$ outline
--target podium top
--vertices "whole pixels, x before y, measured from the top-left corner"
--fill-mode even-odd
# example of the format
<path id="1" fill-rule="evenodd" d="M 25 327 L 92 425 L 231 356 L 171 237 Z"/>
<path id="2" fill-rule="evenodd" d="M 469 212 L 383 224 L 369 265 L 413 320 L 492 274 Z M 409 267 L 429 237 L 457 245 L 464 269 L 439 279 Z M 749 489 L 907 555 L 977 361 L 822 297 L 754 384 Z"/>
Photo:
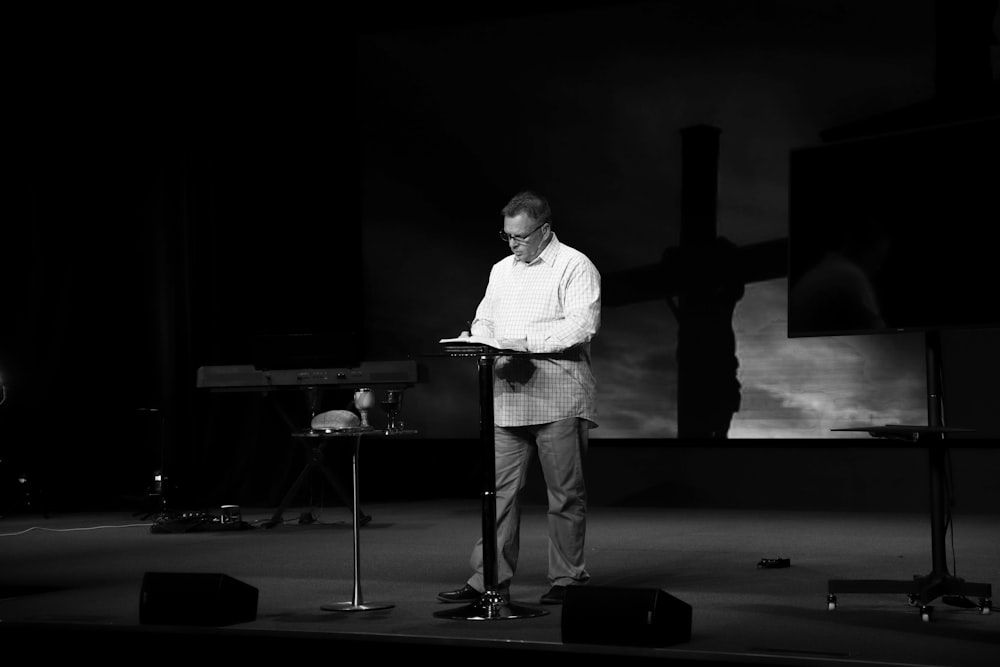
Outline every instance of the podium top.
<path id="1" fill-rule="evenodd" d="M 495 348 L 489 345 L 471 344 L 460 344 L 452 345 L 443 345 L 441 350 L 436 352 L 428 352 L 416 356 L 423 357 L 494 357 L 508 356 L 574 360 L 579 358 L 579 353 L 574 351 L 554 352 L 532 352 L 509 349 Z"/>
<path id="2" fill-rule="evenodd" d="M 370 427 L 360 427 L 354 427 L 335 429 L 307 429 L 293 432 L 292 437 L 317 438 L 342 437 L 354 436 L 377 437 L 392 437 L 410 435 L 415 435 L 419 432 L 415 429 L 403 429 L 389 430 Z"/>

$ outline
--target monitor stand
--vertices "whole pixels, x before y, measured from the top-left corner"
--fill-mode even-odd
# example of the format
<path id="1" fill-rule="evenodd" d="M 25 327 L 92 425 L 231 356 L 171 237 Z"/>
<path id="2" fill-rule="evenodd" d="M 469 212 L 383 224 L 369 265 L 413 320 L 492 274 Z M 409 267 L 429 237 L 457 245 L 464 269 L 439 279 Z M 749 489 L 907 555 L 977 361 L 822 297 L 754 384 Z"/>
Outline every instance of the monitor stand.
<path id="1" fill-rule="evenodd" d="M 943 406 L 941 364 L 941 348 L 939 332 L 926 333 L 929 426 L 895 425 L 832 429 L 836 431 L 864 431 L 875 437 L 903 439 L 926 445 L 929 455 L 929 467 L 932 553 L 932 571 L 925 575 L 913 577 L 911 581 L 899 581 L 875 579 L 855 580 L 829 580 L 827 601 L 829 610 L 836 609 L 838 593 L 907 593 L 911 605 L 919 605 L 922 621 L 930 621 L 932 612 L 931 602 L 936 599 L 951 596 L 978 596 L 980 613 L 987 614 L 992 612 L 991 587 L 990 583 L 972 583 L 951 574 L 947 568 L 945 535 L 948 525 L 946 506 L 946 438 L 949 434 L 972 433 L 973 429 L 949 428 L 942 425 Z"/>

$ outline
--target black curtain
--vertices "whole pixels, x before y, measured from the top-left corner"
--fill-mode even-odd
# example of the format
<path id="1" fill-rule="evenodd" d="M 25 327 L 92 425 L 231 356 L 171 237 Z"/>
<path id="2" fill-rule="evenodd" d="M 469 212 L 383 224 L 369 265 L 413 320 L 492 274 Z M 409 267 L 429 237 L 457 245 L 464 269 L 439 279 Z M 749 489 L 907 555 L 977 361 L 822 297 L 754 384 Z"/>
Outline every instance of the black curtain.
<path id="1" fill-rule="evenodd" d="M 144 492 L 162 461 L 166 440 L 189 428 L 184 412 L 185 369 L 191 357 L 191 228 L 199 216 L 201 193 L 187 165 L 190 143 L 180 136 L 144 131 L 144 117 L 114 118 L 103 105 L 92 114 L 72 110 L 33 122 L 17 154 L 17 191 L 2 257 L 9 280 L 3 282 L 3 335 L 0 351 L 7 400 L 0 407 L 4 474 L 28 478 L 36 507 L 48 509 L 84 501 L 103 503 Z"/>
<path id="2" fill-rule="evenodd" d="M 273 501 L 275 464 L 296 469 L 302 454 L 282 439 L 277 417 L 257 408 L 249 396 L 222 402 L 195 390 L 197 366 L 250 362 L 251 340 L 259 333 L 323 332 L 360 320 L 360 228 L 355 165 L 352 40 L 335 53 L 300 35 L 277 35 L 261 41 L 215 33 L 122 31 L 129 37 L 98 39 L 101 34 L 50 25 L 45 38 L 28 46 L 13 92 L 15 100 L 13 175 L 3 228 L 0 321 L 0 483 L 4 509 L 22 508 L 29 486 L 31 507 L 41 510 L 142 501 L 159 469 L 171 476 L 178 503 L 190 505 L 234 500 L 235 489 L 267 488 L 254 499 Z M 334 91 L 322 81 L 339 78 L 342 84 Z M 258 440 L 273 450 L 259 453 Z"/>

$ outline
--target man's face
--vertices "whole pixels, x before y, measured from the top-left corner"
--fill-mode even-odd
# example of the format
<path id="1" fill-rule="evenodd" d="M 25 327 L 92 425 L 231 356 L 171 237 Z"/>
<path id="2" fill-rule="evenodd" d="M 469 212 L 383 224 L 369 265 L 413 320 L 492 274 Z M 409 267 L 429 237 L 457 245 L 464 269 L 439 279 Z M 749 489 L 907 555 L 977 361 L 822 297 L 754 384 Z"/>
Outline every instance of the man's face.
<path id="1" fill-rule="evenodd" d="M 509 237 L 508 244 L 515 257 L 520 261 L 530 263 L 540 254 L 546 234 L 546 223 L 540 224 L 523 212 L 513 217 L 505 217 L 503 230 Z"/>

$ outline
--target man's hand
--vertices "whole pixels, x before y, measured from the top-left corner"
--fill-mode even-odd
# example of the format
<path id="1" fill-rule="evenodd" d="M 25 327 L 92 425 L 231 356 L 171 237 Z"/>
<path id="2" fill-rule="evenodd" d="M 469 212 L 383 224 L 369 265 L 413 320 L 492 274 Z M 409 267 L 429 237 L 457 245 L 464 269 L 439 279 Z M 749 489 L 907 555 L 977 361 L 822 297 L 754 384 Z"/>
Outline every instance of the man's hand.
<path id="1" fill-rule="evenodd" d="M 497 340 L 501 349 L 511 350 L 523 352 L 527 352 L 527 338 L 505 338 Z"/>

